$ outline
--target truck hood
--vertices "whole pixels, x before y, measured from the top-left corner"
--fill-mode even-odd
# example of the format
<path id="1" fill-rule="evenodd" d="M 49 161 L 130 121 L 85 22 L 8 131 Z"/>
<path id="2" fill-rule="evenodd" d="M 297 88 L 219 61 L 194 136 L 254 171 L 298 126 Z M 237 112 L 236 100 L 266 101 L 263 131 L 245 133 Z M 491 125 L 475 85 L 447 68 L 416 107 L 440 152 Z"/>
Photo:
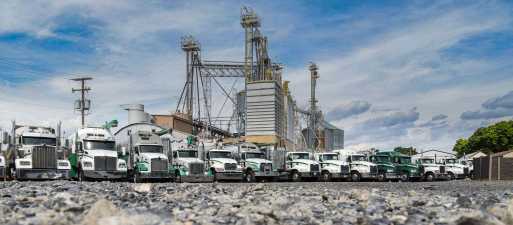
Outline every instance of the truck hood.
<path id="1" fill-rule="evenodd" d="M 316 161 L 307 159 L 296 159 L 291 162 L 298 162 L 308 164 L 312 164 L 316 165 L 314 164 L 320 164 Z"/>
<path id="2" fill-rule="evenodd" d="M 376 166 L 376 164 L 366 161 L 354 161 L 350 164 L 359 164 L 367 166 Z"/>
<path id="3" fill-rule="evenodd" d="M 237 164 L 237 161 L 233 159 L 229 158 L 213 158 L 210 160 L 214 161 L 218 161 L 222 163 L 233 163 Z"/>
<path id="4" fill-rule="evenodd" d="M 180 159 L 175 159 L 178 164 L 183 165 L 189 164 L 192 163 L 203 163 L 203 161 L 198 158 L 178 158 Z"/>
<path id="5" fill-rule="evenodd" d="M 84 150 L 84 155 L 87 156 L 95 157 L 102 156 L 113 157 L 117 157 L 118 155 L 116 151 L 110 150 L 105 150 L 98 149 L 94 150 Z"/>
<path id="6" fill-rule="evenodd" d="M 259 164 L 264 163 L 271 163 L 271 161 L 265 159 L 253 158 L 249 158 L 251 159 L 246 159 L 246 162 L 250 162 Z"/>

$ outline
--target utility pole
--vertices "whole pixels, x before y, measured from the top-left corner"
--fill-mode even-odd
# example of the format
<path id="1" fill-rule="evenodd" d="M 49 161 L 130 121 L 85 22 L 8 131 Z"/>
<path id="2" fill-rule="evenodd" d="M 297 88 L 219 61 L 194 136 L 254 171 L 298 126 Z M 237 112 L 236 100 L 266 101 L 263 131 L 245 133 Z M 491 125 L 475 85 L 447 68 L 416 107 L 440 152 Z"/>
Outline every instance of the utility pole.
<path id="1" fill-rule="evenodd" d="M 85 118 L 86 112 L 90 110 L 90 101 L 89 99 L 85 99 L 85 95 L 89 90 L 90 92 L 91 88 L 86 86 L 85 82 L 89 80 L 90 80 L 94 79 L 90 77 L 81 77 L 77 78 L 74 78 L 70 80 L 80 82 L 80 88 L 72 88 L 72 93 L 78 92 L 78 90 L 81 94 L 81 98 L 80 99 L 75 101 L 75 110 L 80 110 L 81 114 L 81 125 L 83 129 L 85 126 Z"/>
<path id="2" fill-rule="evenodd" d="M 318 141 L 317 134 L 319 115 L 317 107 L 317 103 L 318 101 L 316 97 L 316 82 L 319 77 L 318 72 L 318 68 L 316 64 L 315 63 L 311 63 L 309 67 L 310 73 L 311 87 L 310 92 L 311 90 L 310 96 L 311 94 L 310 105 L 310 113 L 308 134 L 309 148 L 310 148 L 314 151 L 316 151 L 318 146 L 317 141 Z"/>

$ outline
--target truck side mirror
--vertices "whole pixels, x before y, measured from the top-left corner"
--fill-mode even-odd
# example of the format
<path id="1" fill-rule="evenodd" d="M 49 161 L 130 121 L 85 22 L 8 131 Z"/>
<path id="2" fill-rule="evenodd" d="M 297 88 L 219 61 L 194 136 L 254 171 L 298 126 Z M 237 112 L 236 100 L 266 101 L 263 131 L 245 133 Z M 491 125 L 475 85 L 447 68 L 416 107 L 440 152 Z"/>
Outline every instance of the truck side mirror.
<path id="1" fill-rule="evenodd" d="M 76 145 L 76 152 L 79 153 L 83 153 L 83 147 L 81 142 L 77 142 Z"/>

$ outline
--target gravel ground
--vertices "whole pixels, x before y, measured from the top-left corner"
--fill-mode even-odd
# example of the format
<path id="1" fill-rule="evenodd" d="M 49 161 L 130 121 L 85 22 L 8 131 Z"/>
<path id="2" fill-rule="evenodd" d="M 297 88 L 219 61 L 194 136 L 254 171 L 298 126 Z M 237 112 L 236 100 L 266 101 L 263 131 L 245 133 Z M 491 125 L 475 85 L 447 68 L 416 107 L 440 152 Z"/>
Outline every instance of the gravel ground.
<path id="1" fill-rule="evenodd" d="M 184 184 L 166 183 L 154 184 L 134 184 L 128 183 L 50 181 L 52 182 L 0 182 L 0 224 L 135 224 L 312 224 L 478 224 L 513 224 L 513 182 L 493 182 L 459 181 L 424 183 L 376 183 L 372 182 L 356 183 L 343 182 L 339 183 L 268 183 L 250 184 L 240 183 Z"/>

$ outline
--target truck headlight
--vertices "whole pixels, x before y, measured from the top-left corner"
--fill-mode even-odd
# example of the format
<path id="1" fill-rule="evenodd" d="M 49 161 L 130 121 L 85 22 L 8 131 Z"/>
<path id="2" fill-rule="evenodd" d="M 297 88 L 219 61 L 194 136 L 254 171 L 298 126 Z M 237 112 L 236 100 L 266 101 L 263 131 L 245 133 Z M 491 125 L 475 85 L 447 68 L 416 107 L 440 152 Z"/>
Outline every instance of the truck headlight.
<path id="1" fill-rule="evenodd" d="M 126 164 L 124 163 L 119 163 L 119 166 L 117 167 L 122 168 L 126 168 Z"/>
<path id="2" fill-rule="evenodd" d="M 83 166 L 86 168 L 92 168 L 93 166 L 92 162 L 89 162 L 85 161 L 87 162 L 83 162 Z"/>
<path id="3" fill-rule="evenodd" d="M 387 169 L 387 173 L 388 171 L 389 173 L 394 171 L 391 169 Z"/>
<path id="4" fill-rule="evenodd" d="M 31 165 L 31 161 L 20 161 L 20 165 L 25 166 L 30 166 Z"/>

